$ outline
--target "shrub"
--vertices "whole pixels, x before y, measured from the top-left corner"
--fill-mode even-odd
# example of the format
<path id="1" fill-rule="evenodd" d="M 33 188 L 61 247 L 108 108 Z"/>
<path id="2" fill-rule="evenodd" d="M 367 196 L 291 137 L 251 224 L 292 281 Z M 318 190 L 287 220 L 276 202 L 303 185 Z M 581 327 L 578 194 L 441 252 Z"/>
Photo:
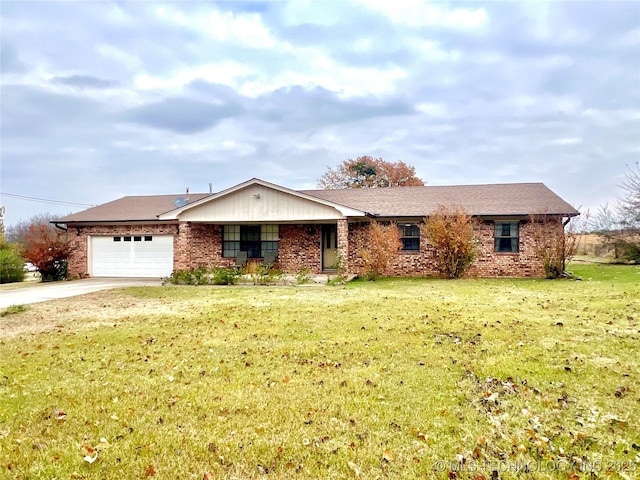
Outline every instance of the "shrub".
<path id="1" fill-rule="evenodd" d="M 26 260 L 34 264 L 38 269 L 44 282 L 62 280 L 67 277 L 67 257 L 71 249 L 66 237 L 66 232 L 51 225 L 45 224 L 34 224 L 29 226 L 22 239 L 23 253 Z"/>
<path id="2" fill-rule="evenodd" d="M 19 282 L 23 281 L 25 276 L 24 269 L 24 260 L 20 255 L 18 251 L 18 246 L 1 241 L 0 242 L 0 283 L 6 283 Z"/>
<path id="3" fill-rule="evenodd" d="M 310 268 L 308 267 L 302 267 L 297 271 L 295 275 L 296 283 L 299 285 L 308 283 L 311 279 L 312 277 L 312 273 Z"/>
<path id="4" fill-rule="evenodd" d="M 241 273 L 233 268 L 214 268 L 209 270 L 202 266 L 194 269 L 176 270 L 165 280 L 169 283 L 180 285 L 231 285 L 236 283 Z"/>
<path id="5" fill-rule="evenodd" d="M 396 223 L 392 222 L 385 224 L 380 223 L 374 220 L 368 225 L 366 234 L 367 238 L 365 246 L 360 248 L 360 253 L 363 263 L 362 274 L 363 278 L 372 281 L 388 272 L 399 251 L 402 246 L 401 233 Z"/>
<path id="6" fill-rule="evenodd" d="M 434 262 L 437 270 L 449 278 L 459 278 L 466 272 L 475 257 L 476 251 L 476 243 L 474 230 L 475 220 L 460 206 L 454 205 L 448 208 L 441 204 L 435 212 L 427 218 L 421 226 L 421 233 L 427 239 L 434 249 Z"/>
<path id="7" fill-rule="evenodd" d="M 212 271 L 212 278 L 213 284 L 218 285 L 231 285 L 236 284 L 241 274 L 239 271 L 233 268 L 214 268 Z"/>
<path id="8" fill-rule="evenodd" d="M 578 236 L 575 230 L 576 226 L 572 226 L 566 229 L 561 217 L 554 215 L 541 214 L 530 216 L 531 226 L 531 236 L 534 254 L 542 263 L 545 273 L 546 278 L 551 279 L 560 278 L 564 274 L 566 262 L 570 260 L 577 250 L 577 244 Z"/>
<path id="9" fill-rule="evenodd" d="M 277 283 L 282 277 L 283 273 L 279 270 L 271 266 L 258 265 L 255 272 L 251 275 L 254 285 L 268 285 Z"/>

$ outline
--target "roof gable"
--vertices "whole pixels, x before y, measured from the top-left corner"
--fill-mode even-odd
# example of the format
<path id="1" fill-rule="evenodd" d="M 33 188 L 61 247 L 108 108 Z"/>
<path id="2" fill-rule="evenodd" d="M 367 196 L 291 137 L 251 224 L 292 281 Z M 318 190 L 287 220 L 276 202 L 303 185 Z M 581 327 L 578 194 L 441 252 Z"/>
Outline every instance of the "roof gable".
<path id="1" fill-rule="evenodd" d="M 360 217 L 366 216 L 364 212 L 332 201 L 312 196 L 255 178 L 248 181 L 184 206 L 158 216 L 164 220 L 177 219 L 181 221 L 204 222 L 276 222 L 328 220 L 355 216 Z"/>

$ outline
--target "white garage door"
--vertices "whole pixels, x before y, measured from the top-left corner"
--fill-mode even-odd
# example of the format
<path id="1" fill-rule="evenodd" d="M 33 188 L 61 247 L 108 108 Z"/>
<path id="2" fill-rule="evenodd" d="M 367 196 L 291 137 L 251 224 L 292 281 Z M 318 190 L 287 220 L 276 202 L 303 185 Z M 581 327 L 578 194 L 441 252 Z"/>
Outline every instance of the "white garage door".
<path id="1" fill-rule="evenodd" d="M 95 236 L 91 238 L 91 270 L 90 274 L 94 277 L 165 277 L 170 275 L 173 270 L 173 237 L 169 235 L 140 235 L 124 236 Z"/>

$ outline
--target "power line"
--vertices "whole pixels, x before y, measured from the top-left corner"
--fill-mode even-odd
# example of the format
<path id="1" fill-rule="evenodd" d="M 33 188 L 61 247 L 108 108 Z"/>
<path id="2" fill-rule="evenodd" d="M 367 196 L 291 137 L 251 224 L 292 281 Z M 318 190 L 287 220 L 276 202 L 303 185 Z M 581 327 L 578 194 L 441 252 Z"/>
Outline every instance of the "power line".
<path id="1" fill-rule="evenodd" d="M 38 198 L 34 197 L 27 196 L 15 194 L 7 193 L 0 192 L 0 196 L 4 196 L 17 199 L 42 203 L 61 205 L 70 206 L 87 207 L 91 207 L 95 206 L 95 205 L 55 200 Z"/>

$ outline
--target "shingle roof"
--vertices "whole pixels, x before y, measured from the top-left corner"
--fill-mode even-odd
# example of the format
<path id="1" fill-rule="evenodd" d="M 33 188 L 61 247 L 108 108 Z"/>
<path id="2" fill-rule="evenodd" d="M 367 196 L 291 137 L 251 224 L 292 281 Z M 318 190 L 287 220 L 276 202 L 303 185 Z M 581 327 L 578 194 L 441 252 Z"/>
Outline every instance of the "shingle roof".
<path id="1" fill-rule="evenodd" d="M 324 200 L 382 217 L 420 217 L 428 215 L 440 205 L 459 205 L 472 215 L 481 216 L 497 216 L 541 214 L 560 214 L 568 216 L 578 215 L 578 211 L 541 183 L 513 183 L 507 184 L 408 187 L 334 190 L 303 190 L 298 192 Z M 158 215 L 172 210 L 176 207 L 174 201 L 180 197 L 188 198 L 190 203 L 202 199 L 211 194 L 198 193 L 185 195 L 129 196 L 58 219 L 59 223 L 151 221 L 158 221 Z"/>
<path id="2" fill-rule="evenodd" d="M 209 195 L 204 193 L 197 193 L 193 194 L 158 195 L 144 196 L 127 196 L 62 218 L 57 221 L 61 223 L 88 222 L 115 222 L 138 221 L 158 221 L 158 215 L 176 208 L 174 201 L 178 198 L 184 198 L 192 202 L 199 200 Z"/>
<path id="3" fill-rule="evenodd" d="M 454 204 L 461 206 L 471 215 L 486 216 L 549 214 L 578 215 L 578 211 L 541 183 L 513 183 L 506 184 L 406 187 L 363 189 L 329 190 L 310 190 L 303 193 L 384 217 L 416 217 L 428 215 L 440 205 L 448 206 Z"/>

